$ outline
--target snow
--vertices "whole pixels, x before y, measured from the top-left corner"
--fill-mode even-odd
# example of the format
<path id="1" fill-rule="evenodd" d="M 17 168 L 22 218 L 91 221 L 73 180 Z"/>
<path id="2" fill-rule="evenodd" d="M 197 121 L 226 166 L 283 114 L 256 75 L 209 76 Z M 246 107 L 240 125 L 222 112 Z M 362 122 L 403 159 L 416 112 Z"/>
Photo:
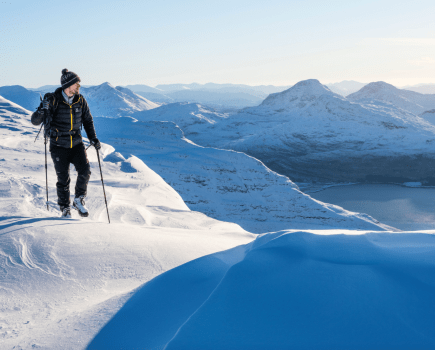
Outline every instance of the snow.
<path id="1" fill-rule="evenodd" d="M 125 157 L 134 154 L 162 177 L 172 187 L 179 193 L 190 209 L 202 212 L 215 219 L 234 222 L 251 232 L 258 233 L 287 229 L 291 223 L 292 227 L 303 228 L 316 226 L 320 228 L 325 225 L 332 227 L 352 227 L 356 229 L 379 229 L 386 228 L 371 217 L 345 211 L 341 208 L 318 202 L 299 191 L 296 185 L 288 178 L 272 171 L 257 160 L 242 153 L 199 146 L 184 137 L 182 131 L 171 122 L 142 122 L 125 116 L 124 118 L 95 118 L 94 121 L 99 138 L 104 142 L 110 144 Z M 205 125 L 213 124 L 214 113 L 210 118 L 198 118 L 198 115 L 188 115 Z M 157 117 L 160 107 L 150 114 Z M 189 110 L 192 105 L 183 105 Z M 170 105 L 160 108 L 171 108 Z"/>
<path id="2" fill-rule="evenodd" d="M 435 237 L 433 233 L 368 233 L 357 235 L 338 231 L 324 235 L 307 232 L 280 232 L 261 235 L 252 243 L 195 260 L 161 275 L 144 285 L 100 332 L 87 349 L 233 349 L 433 349 L 435 345 L 435 303 L 433 299 L 435 291 Z"/>
<path id="3" fill-rule="evenodd" d="M 435 126 L 422 118 L 389 103 L 379 101 L 363 104 L 353 102 L 331 91 L 314 79 L 302 81 L 286 91 L 269 95 L 260 106 L 246 108 L 221 120 L 215 125 L 197 125 L 186 128 L 186 137 L 198 144 L 205 146 L 235 150 L 244 152 L 260 160 L 271 169 L 290 178 L 295 181 L 348 182 L 383 181 L 428 183 L 432 177 L 432 169 L 435 164 L 433 146 L 435 139 Z M 420 159 L 424 159 L 426 166 L 422 166 Z M 413 171 L 418 167 L 420 172 Z"/>
<path id="4" fill-rule="evenodd" d="M 102 166 L 111 220 L 108 225 L 96 153 L 91 147 L 88 152 L 92 174 L 86 203 L 91 215 L 83 220 L 73 211 L 73 219 L 59 219 L 55 190 L 56 176 L 49 156 L 48 171 L 50 212 L 45 209 L 45 184 L 44 151 L 41 139 L 34 143 L 38 128 L 30 124 L 30 112 L 0 96 L 0 337 L 3 349 L 214 349 L 318 348 L 355 349 L 430 349 L 434 348 L 435 231 L 404 233 L 386 232 L 387 227 L 367 216 L 314 200 L 300 191 L 290 179 L 272 171 L 256 159 L 239 152 L 203 147 L 190 140 L 174 123 L 126 118 L 95 118 L 97 133 L 102 140 Z M 228 116 L 210 113 L 209 109 L 187 104 L 185 110 L 204 138 L 215 139 L 231 132 L 228 128 L 219 135 L 217 126 L 228 121 Z M 314 101 L 328 101 L 331 111 L 340 109 L 342 98 L 320 88 L 313 93 L 300 93 L 300 97 L 315 96 Z M 395 123 L 409 124 L 410 139 L 413 130 L 430 133 L 429 125 L 405 113 Z M 259 114 L 260 118 L 276 120 L 292 117 L 286 113 L 277 115 Z M 110 96 L 116 89 L 101 85 L 101 96 Z M 243 229 L 245 224 L 267 234 L 255 235 Z M 223 222 L 205 214 L 214 210 Z M 340 115 L 344 123 L 358 119 L 356 114 L 347 119 Z M 265 218 L 256 227 L 255 217 Z M 204 210 L 191 212 L 192 205 Z M 390 114 L 378 112 L 384 119 Z M 243 204 L 247 210 L 235 210 Z M 121 97 L 127 101 L 128 92 Z M 370 110 L 355 104 L 361 110 Z M 372 107 L 377 111 L 385 107 Z"/>
<path id="5" fill-rule="evenodd" d="M 112 146 L 104 144 L 101 153 L 112 161 L 102 162 L 106 191 L 112 224 L 108 225 L 96 153 L 92 148 L 88 152 L 92 174 L 86 203 L 91 213 L 89 218 L 81 219 L 73 210 L 73 219 L 61 219 L 56 203 L 55 174 L 49 155 L 48 173 L 50 212 L 45 207 L 45 183 L 44 150 L 41 138 L 34 144 L 37 128 L 29 123 L 30 112 L 0 97 L 0 116 L 1 120 L 0 139 L 0 269 L 1 273 L 0 294 L 0 337 L 3 349 L 83 349 L 98 331 L 116 312 L 136 288 L 161 273 L 198 257 L 249 242 L 255 237 L 232 223 L 217 221 L 201 213 L 190 211 L 179 195 L 159 176 L 134 156 L 124 158 L 118 155 Z M 75 172 L 71 171 L 74 184 Z"/>
<path id="6" fill-rule="evenodd" d="M 435 108 L 435 94 L 423 94 L 416 92 L 397 88 L 390 84 L 381 81 L 379 82 L 373 82 L 364 86 L 361 90 L 347 96 L 349 100 L 361 103 L 369 103 L 373 100 L 390 103 L 399 108 L 401 108 L 416 115 L 420 114 L 427 110 Z"/>
<path id="7" fill-rule="evenodd" d="M 147 110 L 159 107 L 161 105 L 150 101 L 126 88 L 118 86 L 116 88 L 107 82 L 100 85 L 87 88 L 81 88 L 80 93 L 86 98 L 93 116 L 107 116 L 112 117 L 129 115 L 137 111 Z"/>

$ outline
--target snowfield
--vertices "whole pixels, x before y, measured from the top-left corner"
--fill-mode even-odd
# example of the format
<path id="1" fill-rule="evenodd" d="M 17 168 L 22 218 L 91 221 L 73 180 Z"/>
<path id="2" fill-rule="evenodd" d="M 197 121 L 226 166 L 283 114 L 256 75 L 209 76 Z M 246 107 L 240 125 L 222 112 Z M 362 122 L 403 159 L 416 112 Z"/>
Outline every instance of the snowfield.
<path id="1" fill-rule="evenodd" d="M 433 349 L 435 345 L 435 278 L 435 235 L 425 233 L 367 233 L 358 235 L 341 231 L 329 232 L 324 235 L 318 231 L 314 233 L 306 232 L 280 232 L 261 235 L 252 243 L 195 260 L 163 274 L 143 286 L 125 305 L 88 346 L 87 350 L 112 349 L 247 349 L 251 350 L 274 349 Z"/>
<path id="2" fill-rule="evenodd" d="M 389 228 L 364 214 L 353 213 L 315 200 L 302 193 L 290 179 L 272 172 L 259 161 L 242 153 L 201 147 L 188 140 L 173 123 L 142 122 L 129 118 L 95 118 L 97 133 L 103 139 L 102 164 L 111 221 L 108 225 L 96 153 L 92 148 L 87 151 L 92 173 L 86 203 L 92 215 L 82 220 L 74 211 L 72 219 L 60 219 L 56 203 L 55 172 L 48 154 L 49 212 L 45 206 L 44 146 L 41 138 L 34 144 L 37 128 L 30 124 L 30 112 L 0 96 L 0 337 L 2 349 L 286 349 L 290 348 L 311 349 L 395 349 L 400 348 L 433 349 L 435 345 L 434 321 L 435 271 L 435 231 L 406 233 L 384 231 Z M 188 208 L 193 205 L 185 197 L 194 198 L 196 190 L 199 198 L 210 198 L 204 212 L 215 205 L 224 222 Z M 256 235 L 243 229 L 240 225 L 252 225 L 259 214 L 264 215 L 261 230 L 265 230 L 268 224 L 285 226 L 281 231 Z M 281 210 L 294 218 L 279 220 L 272 211 L 289 203 L 293 205 Z M 225 184 L 229 189 L 250 185 L 250 191 L 215 191 Z M 185 174 L 192 174 L 202 181 L 182 181 Z M 235 211 L 237 204 L 246 206 L 246 211 Z M 254 208 L 259 200 L 264 208 Z M 76 172 L 71 168 L 72 183 Z M 314 212 L 324 217 L 310 217 Z"/>

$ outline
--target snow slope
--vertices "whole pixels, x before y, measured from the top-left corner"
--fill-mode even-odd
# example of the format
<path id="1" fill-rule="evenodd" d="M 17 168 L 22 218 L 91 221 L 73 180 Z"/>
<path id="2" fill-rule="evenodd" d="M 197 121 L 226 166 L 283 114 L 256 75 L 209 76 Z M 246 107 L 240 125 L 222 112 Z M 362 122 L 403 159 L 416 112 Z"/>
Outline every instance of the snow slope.
<path id="1" fill-rule="evenodd" d="M 104 144 L 101 153 L 108 161 L 101 161 L 111 221 L 108 225 L 96 153 L 92 148 L 88 152 L 92 173 L 88 191 L 87 205 L 91 213 L 90 218 L 82 219 L 73 211 L 73 219 L 60 219 L 55 190 L 56 175 L 49 155 L 48 174 L 50 211 L 45 208 L 45 186 L 44 147 L 41 139 L 33 143 L 38 128 L 30 124 L 30 112 L 0 97 L 0 337 L 1 349 L 83 349 L 99 330 L 116 312 L 136 288 L 161 273 L 198 257 L 249 242 L 254 237 L 235 224 L 214 220 L 201 213 L 190 211 L 179 195 L 155 173 L 136 157 L 121 158 L 111 146 Z M 72 189 L 77 174 L 71 169 Z"/>
<path id="2" fill-rule="evenodd" d="M 182 131 L 171 122 L 143 122 L 127 117 L 122 118 L 95 118 L 94 121 L 98 136 L 104 142 L 111 144 L 124 158 L 133 154 L 143 161 L 179 193 L 190 209 L 202 212 L 213 218 L 237 223 L 248 231 L 256 233 L 268 232 L 295 227 L 299 228 L 316 227 L 342 227 L 360 229 L 374 229 L 381 230 L 384 226 L 369 216 L 348 212 L 339 207 L 319 202 L 302 193 L 291 180 L 272 171 L 257 160 L 242 153 L 198 146 L 184 137 Z"/>
<path id="3" fill-rule="evenodd" d="M 254 242 L 236 248 L 197 259 L 161 275 L 141 287 L 89 345 L 87 350 L 112 349 L 260 349 L 433 349 L 435 345 L 435 277 L 435 233 L 368 233 L 359 235 L 337 230 L 324 235 L 307 232 L 278 232 L 258 236 Z"/>
<path id="4" fill-rule="evenodd" d="M 189 138 L 200 145 L 230 149 L 244 152 L 264 162 L 269 168 L 294 180 L 303 182 L 310 180 L 339 182 L 340 181 L 362 182 L 366 181 L 405 182 L 417 181 L 429 184 L 435 183 L 432 170 L 435 165 L 435 154 L 432 146 L 435 141 L 435 127 L 421 118 L 388 103 L 379 102 L 363 105 L 352 102 L 334 93 L 316 80 L 300 81 L 293 87 L 281 93 L 272 94 L 257 107 L 246 108 L 215 125 L 210 126 L 197 134 L 185 134 Z"/>
<path id="5" fill-rule="evenodd" d="M 380 101 L 393 104 L 395 106 L 417 115 L 422 113 L 427 110 L 434 109 L 435 107 L 435 94 L 422 94 L 417 92 L 400 89 L 381 81 L 379 82 L 374 82 L 366 85 L 360 90 L 347 96 L 348 100 L 364 103 L 373 103 L 370 101 Z"/>
<path id="6" fill-rule="evenodd" d="M 88 102 L 91 112 L 93 116 L 108 116 L 112 117 L 129 115 L 137 111 L 147 110 L 159 107 L 159 104 L 152 102 L 141 96 L 136 94 L 130 90 L 119 86 L 115 88 L 111 84 L 106 82 L 100 85 L 87 88 L 83 88 L 79 91 L 85 97 Z"/>
<path id="7" fill-rule="evenodd" d="M 217 111 L 212 108 L 196 103 L 181 102 L 177 103 L 172 103 L 155 109 L 137 112 L 130 116 L 140 121 L 166 121 L 173 122 L 181 128 L 185 134 L 191 135 L 192 133 L 205 132 L 209 131 L 203 126 L 207 127 L 215 124 L 224 119 L 229 117 L 229 113 L 222 113 Z"/>
<path id="8" fill-rule="evenodd" d="M 15 85 L 13 86 L 4 86 L 0 87 L 0 95 L 6 99 L 19 105 L 32 112 L 36 110 L 40 103 L 40 93 L 29 90 L 19 85 Z"/>

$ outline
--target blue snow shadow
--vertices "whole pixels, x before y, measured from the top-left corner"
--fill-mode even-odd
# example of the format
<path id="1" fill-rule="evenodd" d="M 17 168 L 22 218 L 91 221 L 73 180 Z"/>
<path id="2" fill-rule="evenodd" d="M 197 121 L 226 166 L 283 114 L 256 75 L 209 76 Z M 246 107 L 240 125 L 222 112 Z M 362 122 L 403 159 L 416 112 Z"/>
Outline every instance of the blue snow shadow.
<path id="1" fill-rule="evenodd" d="M 169 271 L 146 283 L 107 324 L 88 346 L 87 350 L 106 349 L 250 349 L 435 349 L 435 235 L 419 233 L 370 233 L 362 235 L 317 235 L 306 232 L 279 232 L 259 236 L 253 243 L 194 260 Z"/>
<path id="2" fill-rule="evenodd" d="M 7 222 L 7 223 L 0 225 L 0 230 L 16 226 L 25 225 L 27 225 L 43 221 L 59 221 L 65 223 L 65 220 L 72 220 L 77 221 L 74 219 L 67 219 L 59 217 L 54 217 L 36 218 L 32 218 L 16 216 L 12 216 L 10 217 L 0 217 L 0 222 L 9 220 L 12 222 Z M 6 232 L 4 233 L 0 233 L 2 234 L 6 234 Z"/>
<path id="3" fill-rule="evenodd" d="M 106 156 L 104 159 L 105 162 L 118 163 L 120 163 L 120 169 L 122 172 L 129 173 L 133 173 L 138 171 L 134 167 L 133 168 L 130 162 L 126 161 L 125 157 L 120 153 L 118 152 L 113 152 Z"/>

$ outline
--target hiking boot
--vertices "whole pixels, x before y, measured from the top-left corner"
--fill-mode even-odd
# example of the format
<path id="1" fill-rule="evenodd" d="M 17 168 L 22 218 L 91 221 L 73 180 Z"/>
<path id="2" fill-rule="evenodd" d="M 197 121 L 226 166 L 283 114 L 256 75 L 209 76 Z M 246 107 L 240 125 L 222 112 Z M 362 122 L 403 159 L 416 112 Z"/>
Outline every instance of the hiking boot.
<path id="1" fill-rule="evenodd" d="M 81 217 L 88 217 L 89 213 L 86 207 L 85 206 L 84 196 L 75 197 L 75 198 L 73 202 L 73 208 L 76 209 Z"/>
<path id="2" fill-rule="evenodd" d="M 62 214 L 61 215 L 62 218 L 71 218 L 71 210 L 69 209 L 72 209 L 68 206 L 65 207 L 61 206 L 60 209 Z"/>

